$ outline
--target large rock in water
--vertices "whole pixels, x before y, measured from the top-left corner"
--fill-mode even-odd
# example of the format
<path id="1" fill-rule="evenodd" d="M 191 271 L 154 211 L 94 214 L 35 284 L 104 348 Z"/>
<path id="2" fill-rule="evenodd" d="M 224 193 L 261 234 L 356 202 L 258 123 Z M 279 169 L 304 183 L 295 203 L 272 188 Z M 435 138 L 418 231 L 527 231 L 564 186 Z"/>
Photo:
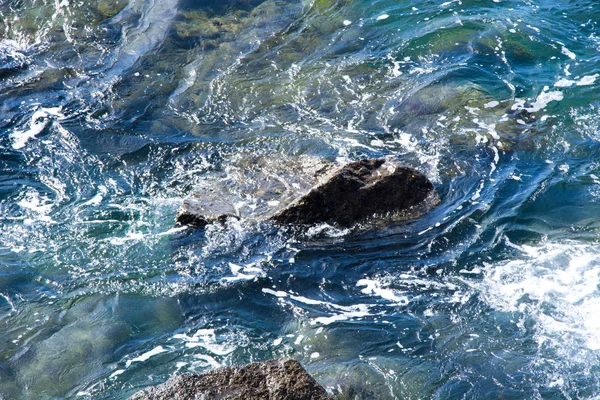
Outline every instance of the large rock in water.
<path id="1" fill-rule="evenodd" d="M 318 157 L 303 155 L 296 157 L 288 157 L 277 153 L 264 156 L 241 153 L 237 158 L 227 161 L 227 166 L 221 170 L 206 174 L 184 200 L 177 214 L 176 220 L 179 224 L 201 227 L 214 222 L 222 222 L 233 217 L 248 220 L 262 221 L 271 217 L 300 196 L 308 192 L 313 187 L 328 180 L 340 166 Z"/>
<path id="2" fill-rule="evenodd" d="M 389 217 L 395 220 L 417 218 L 439 202 L 434 186 L 425 175 L 386 159 L 369 159 L 350 163 L 341 168 L 330 180 L 318 186 L 289 206 L 274 215 L 271 220 L 279 223 L 292 224 L 305 224 L 326 223 L 342 227 L 349 227 L 356 223 L 375 217 Z"/>
<path id="3" fill-rule="evenodd" d="M 288 160 L 265 160 L 253 167 L 241 168 L 241 174 L 233 179 L 207 180 L 203 188 L 198 189 L 183 201 L 176 218 L 178 224 L 202 227 L 213 222 L 223 222 L 229 218 L 253 218 L 259 220 L 269 220 L 282 224 L 306 225 L 324 223 L 344 228 L 369 219 L 391 221 L 405 220 L 417 218 L 437 204 L 439 200 L 432 184 L 423 174 L 388 159 L 370 159 L 350 163 L 342 167 L 319 160 L 302 158 L 295 163 Z M 254 207 L 242 206 L 247 198 L 261 199 Z"/>
<path id="4" fill-rule="evenodd" d="M 263 362 L 250 364 L 242 367 L 221 369 L 201 375 L 182 375 L 171 379 L 165 383 L 156 387 L 148 388 L 133 395 L 129 400 L 193 400 L 197 399 L 210 400 L 245 400 L 254 399 L 277 400 L 324 400 L 329 399 L 324 389 L 294 360 L 271 360 Z"/>

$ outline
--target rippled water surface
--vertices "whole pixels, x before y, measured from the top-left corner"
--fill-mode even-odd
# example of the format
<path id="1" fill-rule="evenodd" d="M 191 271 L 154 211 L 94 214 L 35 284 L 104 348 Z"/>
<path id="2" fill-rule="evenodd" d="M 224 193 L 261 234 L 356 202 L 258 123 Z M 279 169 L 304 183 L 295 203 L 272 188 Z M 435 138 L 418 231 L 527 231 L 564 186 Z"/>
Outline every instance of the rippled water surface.
<path id="1" fill-rule="evenodd" d="M 177 374 L 280 357 L 296 358 L 330 393 L 343 399 L 591 399 L 600 397 L 600 113 L 600 4 L 594 1 L 522 0 L 464 0 L 438 1 L 292 0 L 97 0 L 0 0 L 0 399 L 118 399 Z M 342 162 L 380 156 L 394 157 L 426 174 L 434 182 L 442 203 L 413 222 L 344 230 L 318 225 L 302 232 L 261 222 L 259 216 L 278 204 L 281 188 L 302 188 L 302 171 L 314 162 Z M 197 230 L 180 228 L 173 221 L 183 198 L 196 189 L 227 200 L 257 216 Z"/>

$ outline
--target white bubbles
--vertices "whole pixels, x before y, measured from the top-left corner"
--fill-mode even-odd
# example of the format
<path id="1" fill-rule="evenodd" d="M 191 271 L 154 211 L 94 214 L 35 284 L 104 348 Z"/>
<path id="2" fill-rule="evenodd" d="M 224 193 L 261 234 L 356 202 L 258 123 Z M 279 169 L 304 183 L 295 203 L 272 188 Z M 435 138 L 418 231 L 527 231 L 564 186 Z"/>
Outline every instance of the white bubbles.
<path id="1" fill-rule="evenodd" d="M 346 306 L 326 301 L 313 299 L 302 296 L 296 295 L 283 291 L 279 291 L 263 288 L 262 293 L 276 297 L 279 301 L 283 303 L 299 309 L 305 305 L 314 306 L 318 306 L 322 313 L 328 314 L 325 316 L 321 316 L 310 319 L 310 325 L 315 325 L 319 326 L 328 325 L 338 322 L 356 319 L 360 319 L 372 315 L 369 304 L 357 304 Z"/>
<path id="2" fill-rule="evenodd" d="M 259 266 L 263 263 L 261 262 L 253 262 L 246 265 L 239 265 L 234 263 L 228 262 L 230 269 L 233 276 L 225 276 L 221 278 L 221 281 L 225 283 L 233 283 L 243 281 L 251 281 L 257 279 L 258 277 L 262 277 L 266 276 L 266 271 Z"/>
<path id="3" fill-rule="evenodd" d="M 214 329 L 200 329 L 190 336 L 186 334 L 177 334 L 173 336 L 173 339 L 180 340 L 184 343 L 186 348 L 193 348 L 200 347 L 206 350 L 211 354 L 215 356 L 225 356 L 230 354 L 235 350 L 235 346 L 220 335 L 218 337 Z"/>
<path id="4" fill-rule="evenodd" d="M 563 78 L 563 79 L 558 80 L 554 85 L 556 87 L 570 87 L 576 84 L 576 81 Z"/>
<path id="5" fill-rule="evenodd" d="M 40 195 L 38 191 L 34 189 L 29 189 L 24 195 L 17 203 L 22 209 L 31 211 L 38 215 L 42 218 L 47 217 L 54 207 L 51 201 L 48 197 L 44 195 Z"/>
<path id="6" fill-rule="evenodd" d="M 163 353 L 167 351 L 163 346 L 158 346 L 153 349 L 149 351 L 144 353 L 139 356 L 129 360 L 127 360 L 126 364 L 126 368 L 130 367 L 132 363 L 137 362 L 144 362 L 157 355 Z"/>
<path id="7" fill-rule="evenodd" d="M 53 107 L 51 108 L 41 108 L 33 113 L 30 119 L 30 124 L 29 128 L 24 130 L 14 131 L 10 136 L 13 140 L 12 148 L 16 149 L 22 149 L 27 143 L 31 139 L 37 136 L 44 130 L 51 120 L 50 117 L 63 118 L 65 117 L 61 112 L 61 107 Z"/>
<path id="8" fill-rule="evenodd" d="M 575 54 L 564 46 L 562 46 L 561 49 L 561 53 L 565 55 L 572 60 L 574 60 L 577 58 Z"/>
<path id="9" fill-rule="evenodd" d="M 594 84 L 599 75 L 597 73 L 592 75 L 587 75 L 580 78 L 581 79 L 574 80 L 563 78 L 557 81 L 554 85 L 556 87 L 566 88 L 567 87 L 571 87 L 575 85 L 578 86 L 588 86 Z"/>
<path id="10" fill-rule="evenodd" d="M 564 97 L 563 93 L 560 91 L 549 91 L 548 87 L 544 87 L 543 91 L 539 94 L 531 106 L 525 106 L 525 101 L 521 99 L 516 99 L 515 103 L 512 107 L 513 110 L 523 109 L 531 113 L 537 112 L 547 107 L 549 103 L 554 102 L 562 101 Z"/>
<path id="11" fill-rule="evenodd" d="M 361 291 L 365 294 L 372 294 L 381 298 L 395 303 L 404 304 L 408 303 L 408 298 L 405 296 L 400 296 L 394 291 L 388 288 L 386 284 L 378 280 L 368 279 L 360 279 L 357 283 L 357 287 L 364 287 Z"/>
<path id="12" fill-rule="evenodd" d="M 600 312 L 600 254 L 596 245 L 566 241 L 562 242 L 547 243 L 535 246 L 514 246 L 521 252 L 521 257 L 507 262 L 490 264 L 486 267 L 484 280 L 476 288 L 481 291 L 482 296 L 489 305 L 498 310 L 519 313 L 534 319 L 536 326 L 535 337 L 540 346 L 551 346 L 558 352 L 568 354 L 586 350 L 600 351 L 600 321 L 597 317 Z M 576 358 L 564 361 L 576 363 Z"/>

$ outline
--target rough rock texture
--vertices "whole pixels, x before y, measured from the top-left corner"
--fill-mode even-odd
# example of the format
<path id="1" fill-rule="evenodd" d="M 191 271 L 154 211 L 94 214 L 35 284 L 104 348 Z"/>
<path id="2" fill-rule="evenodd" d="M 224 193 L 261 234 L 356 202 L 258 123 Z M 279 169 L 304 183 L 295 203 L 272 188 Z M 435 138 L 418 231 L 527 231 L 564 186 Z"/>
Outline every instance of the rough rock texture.
<path id="1" fill-rule="evenodd" d="M 417 217 L 439 202 L 433 184 L 422 174 L 414 170 L 385 159 L 370 159 L 354 162 L 346 165 L 328 181 L 314 188 L 304 196 L 271 218 L 274 222 L 289 224 L 304 224 L 327 223 L 343 227 L 349 227 L 356 223 L 375 216 L 384 216 L 388 214 L 395 214 L 405 219 Z"/>
<path id="2" fill-rule="evenodd" d="M 433 184 L 422 174 L 388 159 L 372 159 L 353 162 L 342 167 L 309 158 L 294 162 L 283 160 L 249 160 L 250 165 L 239 164 L 239 171 L 219 179 L 207 180 L 205 187 L 199 188 L 184 201 L 178 212 L 176 220 L 179 224 L 201 227 L 213 222 L 222 222 L 231 217 L 244 219 L 269 220 L 282 224 L 306 225 L 324 223 L 344 228 L 369 219 L 398 221 L 417 218 L 439 202 Z"/>
<path id="3" fill-rule="evenodd" d="M 214 400 L 218 399 L 237 400 L 262 399 L 267 400 L 321 400 L 329 399 L 324 389 L 294 360 L 270 360 L 263 362 L 250 364 L 242 367 L 221 369 L 202 375 L 182 375 L 171 379 L 165 383 L 156 387 L 148 388 L 133 395 L 130 400 Z"/>

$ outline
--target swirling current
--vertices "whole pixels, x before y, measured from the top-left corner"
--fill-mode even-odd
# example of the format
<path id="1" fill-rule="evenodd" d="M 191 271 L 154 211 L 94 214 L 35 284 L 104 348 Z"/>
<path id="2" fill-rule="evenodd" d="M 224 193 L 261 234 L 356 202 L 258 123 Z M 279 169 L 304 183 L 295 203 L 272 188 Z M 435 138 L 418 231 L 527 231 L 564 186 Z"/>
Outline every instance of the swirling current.
<path id="1" fill-rule="evenodd" d="M 0 0 L 0 399 L 121 399 L 178 374 L 281 357 L 296 358 L 333 397 L 341 399 L 593 399 L 600 398 L 600 193 L 600 4 L 591 0 L 288 0 Z M 194 190 L 212 191 L 258 213 L 266 203 L 278 204 L 276 185 L 297 186 L 306 159 L 341 163 L 369 157 L 393 157 L 429 176 L 442 202 L 419 220 L 343 230 L 322 224 L 301 232 L 248 218 L 198 230 L 176 226 L 173 219 L 182 200 Z"/>

